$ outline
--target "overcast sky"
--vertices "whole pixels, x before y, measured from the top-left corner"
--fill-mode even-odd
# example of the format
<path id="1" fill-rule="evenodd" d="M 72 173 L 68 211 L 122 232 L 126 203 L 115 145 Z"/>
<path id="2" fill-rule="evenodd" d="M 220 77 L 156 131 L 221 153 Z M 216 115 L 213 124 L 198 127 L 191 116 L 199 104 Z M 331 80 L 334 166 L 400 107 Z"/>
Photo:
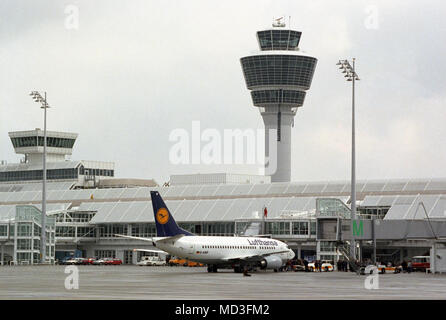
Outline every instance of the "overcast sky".
<path id="1" fill-rule="evenodd" d="M 48 91 L 48 129 L 80 133 L 71 159 L 114 161 L 117 177 L 152 178 L 163 184 L 174 173 L 218 172 L 257 173 L 257 168 L 241 166 L 180 166 L 169 163 L 169 150 L 175 144 L 168 139 L 173 129 L 182 128 L 190 132 L 193 120 L 200 120 L 202 129 L 262 129 L 263 123 L 258 110 L 254 107 L 244 81 L 239 59 L 257 49 L 255 31 L 270 28 L 273 17 L 291 16 L 291 28 L 303 32 L 299 48 L 318 59 L 317 68 L 303 107 L 298 110 L 292 132 L 292 181 L 350 180 L 351 89 L 335 64 L 339 59 L 357 57 L 357 73 L 361 79 L 357 86 L 357 177 L 361 179 L 446 177 L 446 1 L 281 1 L 193 1 L 123 1 L 49 1 L 1 0 L 0 8 L 0 159 L 17 162 L 21 156 L 15 155 L 7 134 L 10 131 L 43 128 L 43 112 L 28 94 L 31 90 Z M 78 28 L 74 28 L 75 18 L 73 8 L 78 8 Z"/>

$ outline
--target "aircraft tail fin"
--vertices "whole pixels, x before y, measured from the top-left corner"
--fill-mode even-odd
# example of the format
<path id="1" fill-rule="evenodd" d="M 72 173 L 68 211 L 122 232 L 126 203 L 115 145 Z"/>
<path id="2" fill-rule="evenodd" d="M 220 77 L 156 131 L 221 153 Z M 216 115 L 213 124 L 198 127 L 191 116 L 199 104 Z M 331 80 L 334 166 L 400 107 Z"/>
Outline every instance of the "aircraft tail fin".
<path id="1" fill-rule="evenodd" d="M 182 234 L 189 236 L 193 235 L 193 234 L 179 227 L 175 221 L 171 213 L 167 207 L 158 191 L 151 191 L 151 197 L 156 227 L 157 233 L 157 237 L 170 237 Z"/>

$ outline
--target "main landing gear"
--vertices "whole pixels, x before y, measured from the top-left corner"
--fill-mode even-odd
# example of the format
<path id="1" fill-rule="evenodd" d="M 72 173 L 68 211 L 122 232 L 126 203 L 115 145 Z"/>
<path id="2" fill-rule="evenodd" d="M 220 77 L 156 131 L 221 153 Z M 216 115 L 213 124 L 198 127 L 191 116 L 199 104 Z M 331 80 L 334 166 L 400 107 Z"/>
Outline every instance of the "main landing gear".
<path id="1" fill-rule="evenodd" d="M 209 273 L 216 273 L 218 268 L 217 269 L 217 265 L 208 265 L 207 270 Z"/>
<path id="2" fill-rule="evenodd" d="M 244 271 L 242 266 L 234 266 L 234 272 L 237 273 L 242 273 Z"/>

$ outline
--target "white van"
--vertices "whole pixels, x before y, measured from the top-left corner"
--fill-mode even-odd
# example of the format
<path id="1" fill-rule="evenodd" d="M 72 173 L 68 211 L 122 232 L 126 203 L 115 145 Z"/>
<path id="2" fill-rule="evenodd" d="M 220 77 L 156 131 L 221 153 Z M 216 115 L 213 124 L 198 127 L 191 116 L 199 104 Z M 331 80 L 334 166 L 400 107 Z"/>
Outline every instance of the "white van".
<path id="1" fill-rule="evenodd" d="M 141 260 L 136 264 L 139 266 L 164 266 L 166 265 L 166 261 L 162 259 L 158 256 L 143 256 Z"/>

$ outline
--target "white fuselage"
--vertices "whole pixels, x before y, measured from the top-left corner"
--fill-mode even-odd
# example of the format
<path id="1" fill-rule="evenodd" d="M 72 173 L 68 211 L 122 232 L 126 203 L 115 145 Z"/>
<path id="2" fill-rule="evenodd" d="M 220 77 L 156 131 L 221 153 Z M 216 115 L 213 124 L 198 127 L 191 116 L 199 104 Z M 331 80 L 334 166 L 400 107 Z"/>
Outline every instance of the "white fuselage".
<path id="1" fill-rule="evenodd" d="M 271 255 L 275 255 L 281 258 L 284 264 L 295 256 L 294 252 L 284 243 L 280 241 L 266 238 L 244 237 L 229 237 L 207 236 L 186 236 L 176 239 L 168 240 L 165 238 L 153 238 L 156 247 L 167 252 L 172 255 L 197 262 L 208 264 L 228 264 L 231 259 L 238 259 L 246 257 L 251 257 Z M 157 241 L 162 239 L 166 239 L 163 241 Z"/>

